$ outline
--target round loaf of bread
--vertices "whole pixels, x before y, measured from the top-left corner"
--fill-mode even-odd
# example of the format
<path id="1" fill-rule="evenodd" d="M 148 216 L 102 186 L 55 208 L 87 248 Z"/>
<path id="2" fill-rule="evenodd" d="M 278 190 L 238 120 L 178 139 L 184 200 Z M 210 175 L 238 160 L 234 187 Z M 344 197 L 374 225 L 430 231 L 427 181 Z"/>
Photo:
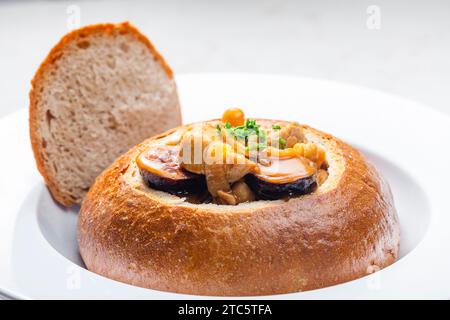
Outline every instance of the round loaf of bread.
<path id="1" fill-rule="evenodd" d="M 144 182 L 136 163 L 137 156 L 153 141 L 169 135 L 181 128 L 176 128 L 141 143 L 119 158 L 99 176 L 84 201 L 79 214 L 78 235 L 80 253 L 88 269 L 106 277 L 137 286 L 187 294 L 225 296 L 248 296 L 277 294 L 309 290 L 329 286 L 361 277 L 392 264 L 397 259 L 400 239 L 398 220 L 389 186 L 359 151 L 336 138 L 307 126 L 302 126 L 307 140 L 318 144 L 326 151 L 329 178 L 312 193 L 284 200 L 256 201 L 234 206 L 190 203 L 179 197 L 149 188 Z"/>

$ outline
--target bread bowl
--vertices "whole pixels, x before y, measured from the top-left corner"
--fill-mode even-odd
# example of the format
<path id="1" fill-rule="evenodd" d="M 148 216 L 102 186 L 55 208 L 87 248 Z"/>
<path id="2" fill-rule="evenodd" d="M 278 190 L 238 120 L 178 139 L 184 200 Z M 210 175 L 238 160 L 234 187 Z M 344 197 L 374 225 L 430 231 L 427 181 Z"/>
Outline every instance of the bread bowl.
<path id="1" fill-rule="evenodd" d="M 392 264 L 398 256 L 400 239 L 398 220 L 389 186 L 359 151 L 339 139 L 308 126 L 286 121 L 255 119 L 243 124 L 225 115 L 222 119 L 178 127 L 144 141 L 121 156 L 97 178 L 81 207 L 78 224 L 78 238 L 80 253 L 88 269 L 111 279 L 147 288 L 189 294 L 223 296 L 245 296 L 279 294 L 321 288 L 361 277 Z M 239 136 L 241 127 L 249 131 L 256 126 L 262 131 L 273 133 L 288 128 L 288 139 L 278 138 L 272 141 L 285 141 L 281 147 L 260 141 L 261 134 L 257 135 L 257 153 L 278 154 L 278 159 L 269 157 L 269 163 L 256 159 L 256 167 L 248 154 L 238 164 L 247 169 L 240 176 L 228 166 L 231 162 L 222 163 L 221 172 L 230 184 L 227 190 L 215 190 L 213 182 L 220 180 L 217 175 L 209 176 L 207 165 L 218 164 L 206 161 L 209 148 L 201 142 L 202 160 L 192 165 L 189 160 L 196 151 L 186 157 L 186 139 L 197 127 L 217 128 L 216 136 L 221 137 L 223 132 Z M 175 191 L 162 184 L 153 184 L 152 176 L 145 178 L 146 171 L 164 178 L 180 178 L 176 173 L 161 173 L 149 153 L 160 145 L 179 146 L 176 157 L 163 157 L 170 168 L 204 176 L 206 181 L 197 188 L 206 188 L 209 196 L 198 197 L 199 189 Z M 294 161 L 291 157 L 299 157 L 306 170 L 301 175 L 283 174 L 271 174 L 269 169 L 276 159 Z M 272 197 L 259 190 L 257 179 L 267 183 L 279 193 Z M 240 201 L 235 186 L 246 184 L 251 195 Z M 237 160 L 238 148 L 225 142 L 233 148 L 214 149 L 234 154 L 231 159 Z M 308 183 L 286 188 L 286 183 L 297 183 L 311 179 Z M 315 145 L 314 154 L 308 154 L 309 146 Z M 206 142 L 210 146 L 221 139 Z M 249 150 L 248 142 L 246 137 L 244 146 Z"/>

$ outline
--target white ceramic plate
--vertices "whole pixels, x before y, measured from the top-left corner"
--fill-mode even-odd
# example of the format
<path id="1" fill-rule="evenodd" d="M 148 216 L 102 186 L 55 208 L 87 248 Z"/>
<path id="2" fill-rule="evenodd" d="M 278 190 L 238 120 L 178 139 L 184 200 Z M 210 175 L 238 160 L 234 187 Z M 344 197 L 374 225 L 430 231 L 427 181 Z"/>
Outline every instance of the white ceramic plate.
<path id="1" fill-rule="evenodd" d="M 449 191 L 450 171 L 447 167 L 450 163 L 450 118 L 409 101 L 369 89 L 329 82 L 294 77 L 238 74 L 184 75 L 177 78 L 185 123 L 219 117 L 226 107 L 241 106 L 248 116 L 295 120 L 331 133 L 360 148 L 390 182 L 393 191 L 401 225 L 401 257 L 395 264 L 375 274 L 339 285 L 312 291 L 266 297 L 290 299 L 374 298 L 450 298 L 450 218 Z M 0 120 L 0 171 L 0 296 L 23 298 L 71 298 L 158 299 L 203 298 L 140 288 L 110 280 L 87 271 L 78 255 L 75 229 L 78 208 L 64 209 L 53 201 L 36 169 L 29 142 L 27 110 L 24 109 Z"/>

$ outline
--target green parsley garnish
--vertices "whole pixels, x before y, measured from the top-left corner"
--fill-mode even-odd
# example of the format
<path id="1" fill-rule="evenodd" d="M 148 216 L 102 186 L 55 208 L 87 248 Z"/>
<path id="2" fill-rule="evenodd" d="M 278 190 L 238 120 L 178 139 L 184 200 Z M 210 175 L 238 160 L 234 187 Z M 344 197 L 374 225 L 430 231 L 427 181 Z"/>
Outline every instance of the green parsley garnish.
<path id="1" fill-rule="evenodd" d="M 231 127 L 229 123 L 225 124 L 225 128 L 231 136 L 232 136 L 236 139 L 244 140 L 245 147 L 253 150 L 256 149 L 260 150 L 267 146 L 266 141 L 267 140 L 266 135 L 266 131 L 260 128 L 260 125 L 256 124 L 256 120 L 251 119 L 247 119 L 244 125 L 235 127 Z M 256 136 L 255 140 L 259 143 L 254 143 L 249 147 L 249 141 L 251 136 Z"/>
<path id="2" fill-rule="evenodd" d="M 250 136 L 255 135 L 259 136 L 259 131 L 260 126 L 256 124 L 256 121 L 254 120 L 247 119 L 245 125 L 231 128 L 227 127 L 228 128 L 230 133 L 238 138 L 245 139 L 249 137 Z"/>
<path id="3" fill-rule="evenodd" d="M 220 124 L 216 124 L 216 128 L 219 134 L 224 130 L 231 136 L 235 139 L 243 140 L 247 152 L 255 150 L 261 151 L 267 147 L 267 134 L 266 130 L 262 129 L 260 125 L 256 123 L 256 120 L 250 119 L 246 119 L 245 124 L 240 126 L 232 127 L 230 123 L 226 122 L 222 128 Z M 279 149 L 285 149 L 287 143 L 284 138 L 279 138 Z M 275 124 L 271 126 L 273 130 L 280 130 L 282 126 Z"/>
<path id="4" fill-rule="evenodd" d="M 286 140 L 283 138 L 279 138 L 279 143 L 280 149 L 285 149 L 286 147 Z"/>
<path id="5" fill-rule="evenodd" d="M 256 124 L 256 120 L 248 119 L 247 118 L 245 125 L 245 127 L 250 128 L 259 128 L 259 125 Z"/>

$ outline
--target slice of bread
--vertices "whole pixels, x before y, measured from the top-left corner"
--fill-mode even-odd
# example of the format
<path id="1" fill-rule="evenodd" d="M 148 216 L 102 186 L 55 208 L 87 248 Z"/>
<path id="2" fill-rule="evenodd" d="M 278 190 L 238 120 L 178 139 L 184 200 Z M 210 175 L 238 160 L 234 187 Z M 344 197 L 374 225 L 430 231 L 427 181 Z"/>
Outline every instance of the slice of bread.
<path id="1" fill-rule="evenodd" d="M 55 199 L 66 207 L 81 202 L 97 176 L 120 155 L 136 144 L 149 137 L 181 124 L 181 117 L 176 87 L 171 69 L 147 38 L 127 22 L 120 24 L 103 24 L 88 26 L 72 32 L 63 37 L 51 51 L 34 76 L 30 97 L 30 137 L 37 166 Z"/>

